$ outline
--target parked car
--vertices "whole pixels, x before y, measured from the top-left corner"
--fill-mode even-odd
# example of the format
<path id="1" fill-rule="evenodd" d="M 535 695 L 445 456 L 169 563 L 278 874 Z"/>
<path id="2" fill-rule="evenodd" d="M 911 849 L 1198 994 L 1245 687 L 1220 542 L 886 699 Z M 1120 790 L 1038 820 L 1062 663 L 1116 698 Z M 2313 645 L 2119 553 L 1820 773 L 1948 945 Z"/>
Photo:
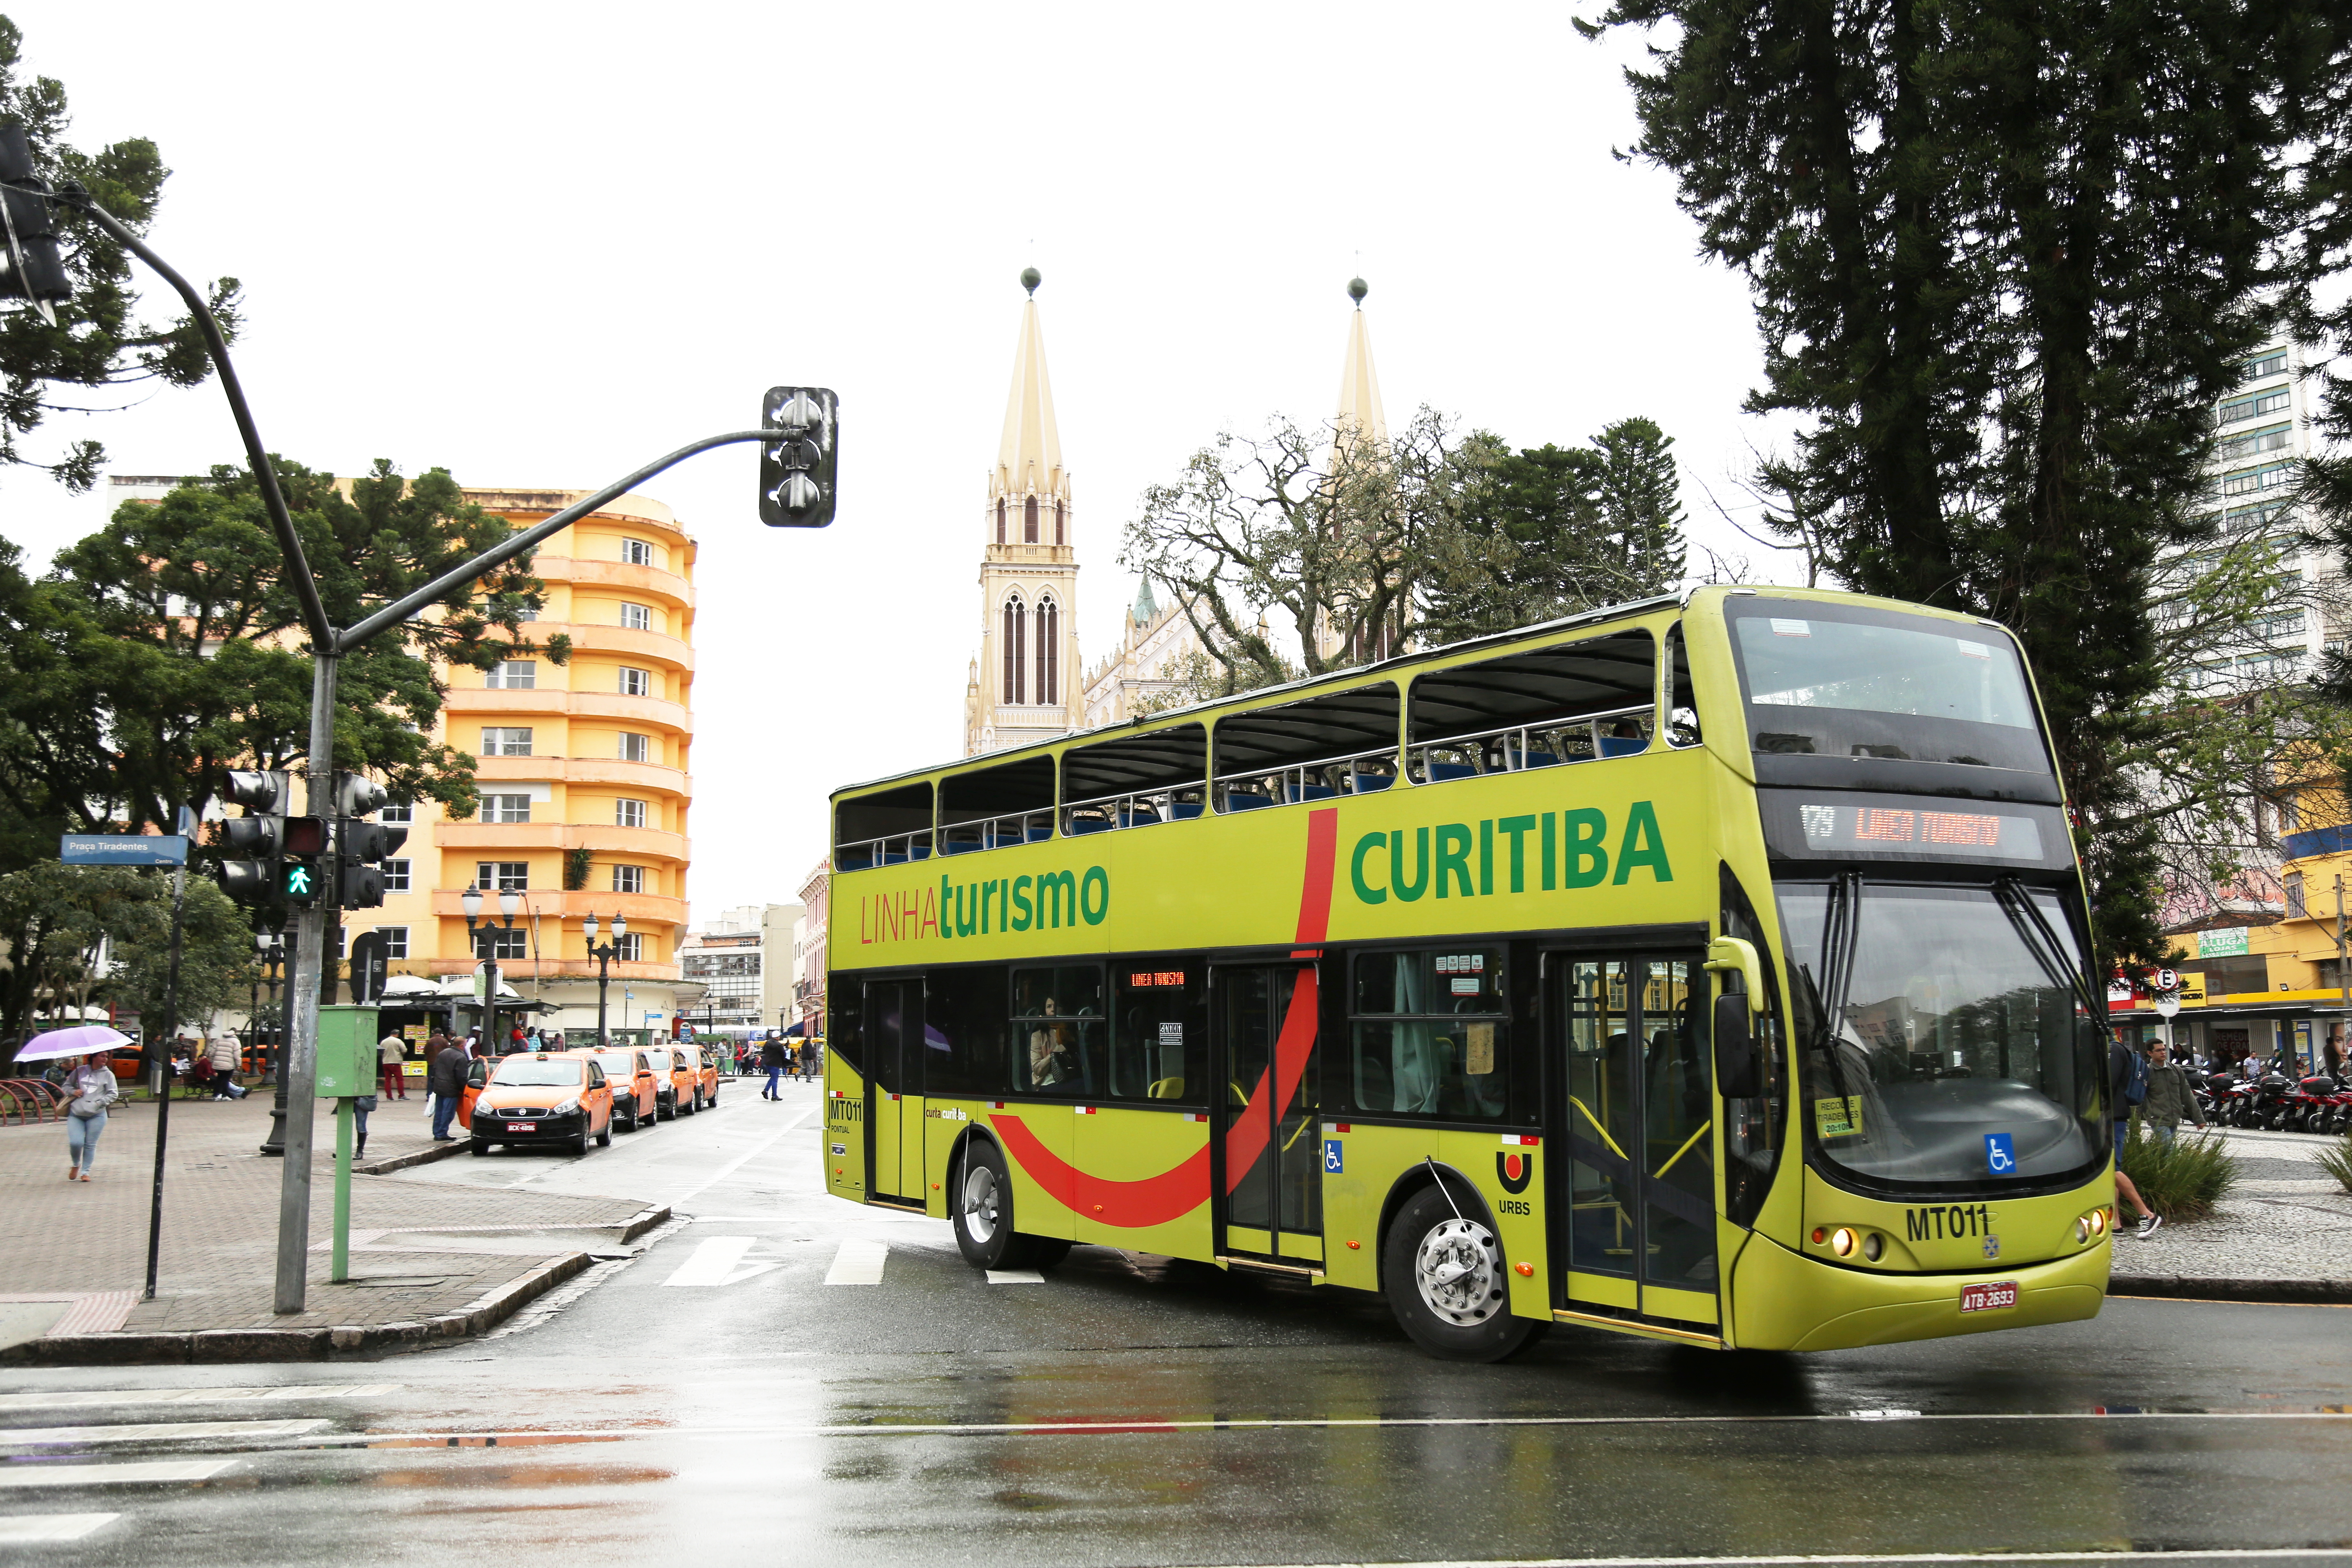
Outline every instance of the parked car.
<path id="1" fill-rule="evenodd" d="M 600 1146 L 610 1146 L 614 1095 L 603 1067 L 571 1053 L 530 1052 L 499 1058 L 470 1110 L 471 1152 L 484 1156 L 492 1145 L 566 1144 L 577 1154 L 586 1154 L 592 1139 Z"/>
<path id="2" fill-rule="evenodd" d="M 603 1069 L 613 1092 L 614 1123 L 623 1131 L 635 1131 L 657 1120 L 662 1079 L 655 1072 L 647 1051 L 614 1047 L 602 1049 L 591 1047 L 572 1049 L 564 1054 L 594 1062 Z"/>

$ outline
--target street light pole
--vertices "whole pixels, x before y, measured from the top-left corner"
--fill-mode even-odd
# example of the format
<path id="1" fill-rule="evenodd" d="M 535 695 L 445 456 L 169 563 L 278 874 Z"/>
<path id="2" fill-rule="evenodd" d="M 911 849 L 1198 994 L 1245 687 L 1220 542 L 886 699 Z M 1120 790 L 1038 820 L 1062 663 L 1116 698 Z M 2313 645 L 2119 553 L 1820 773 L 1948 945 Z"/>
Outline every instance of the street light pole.
<path id="1" fill-rule="evenodd" d="M 612 940 L 600 946 L 595 940 L 599 930 L 598 920 L 592 911 L 584 918 L 583 926 L 589 955 L 598 962 L 598 1014 L 597 1037 L 599 1048 L 609 1047 L 606 1013 L 610 963 L 620 952 L 627 936 L 625 915 L 615 915 L 612 926 Z"/>
<path id="2" fill-rule="evenodd" d="M 496 1032 L 499 972 L 496 953 L 497 933 L 512 930 L 523 901 L 520 890 L 501 889 L 499 896 L 503 918 L 503 925 L 478 924 L 482 900 L 480 887 L 471 884 L 459 897 L 469 936 L 478 958 L 487 964 L 484 1026 L 486 1047 L 490 1055 L 502 1054 Z"/>

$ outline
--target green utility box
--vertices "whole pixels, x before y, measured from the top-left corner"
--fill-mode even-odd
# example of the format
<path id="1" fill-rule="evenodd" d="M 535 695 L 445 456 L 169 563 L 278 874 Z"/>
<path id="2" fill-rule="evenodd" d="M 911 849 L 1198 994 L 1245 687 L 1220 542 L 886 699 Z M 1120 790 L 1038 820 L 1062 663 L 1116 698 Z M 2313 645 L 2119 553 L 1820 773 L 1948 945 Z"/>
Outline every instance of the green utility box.
<path id="1" fill-rule="evenodd" d="M 374 1094 L 378 1081 L 378 1023 L 381 1010 L 374 1005 L 337 1005 L 320 1007 L 315 1092 L 319 1098 L 332 1099 Z"/>

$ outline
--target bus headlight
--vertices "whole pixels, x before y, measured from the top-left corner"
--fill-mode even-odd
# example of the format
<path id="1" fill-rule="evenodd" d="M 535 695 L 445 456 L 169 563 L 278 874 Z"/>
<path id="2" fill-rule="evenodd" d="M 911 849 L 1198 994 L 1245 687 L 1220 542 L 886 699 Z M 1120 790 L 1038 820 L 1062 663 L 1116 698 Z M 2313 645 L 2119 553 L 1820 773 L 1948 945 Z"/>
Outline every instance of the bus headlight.
<path id="1" fill-rule="evenodd" d="M 1885 1249 L 1884 1237 L 1874 1232 L 1864 1237 L 1863 1243 L 1863 1254 L 1866 1260 L 1874 1263 L 1880 1260 Z"/>
<path id="2" fill-rule="evenodd" d="M 1831 1236 L 1829 1244 L 1833 1253 L 1842 1258 L 1851 1256 L 1856 1246 L 1856 1234 L 1849 1227 L 1838 1227 Z"/>

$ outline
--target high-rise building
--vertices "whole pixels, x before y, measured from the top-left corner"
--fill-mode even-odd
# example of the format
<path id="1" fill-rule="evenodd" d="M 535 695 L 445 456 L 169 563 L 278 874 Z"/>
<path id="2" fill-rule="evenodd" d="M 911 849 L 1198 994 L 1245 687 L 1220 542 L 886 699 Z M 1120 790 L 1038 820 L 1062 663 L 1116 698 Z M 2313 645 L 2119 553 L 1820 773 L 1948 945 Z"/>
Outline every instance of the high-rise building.
<path id="1" fill-rule="evenodd" d="M 982 620 L 978 651 L 968 676 L 964 752 L 971 755 L 1057 737 L 1078 727 L 1081 715 L 1074 500 L 1069 471 L 1064 467 L 1034 292 L 1041 279 L 1033 268 L 1021 276 L 1030 296 L 1024 304 L 997 462 L 989 474 L 982 518 L 983 549 L 979 573 Z"/>
<path id="2" fill-rule="evenodd" d="M 733 908 L 695 929 L 682 942 L 677 957 L 683 979 L 701 984 L 703 993 L 686 1014 L 698 1026 L 740 1037 L 795 1023 L 793 934 L 806 911 L 798 902 Z"/>
<path id="3" fill-rule="evenodd" d="M 614 916 L 627 919 L 623 953 L 610 965 L 610 1026 L 667 1028 L 679 1010 L 677 947 L 687 925 L 691 772 L 695 542 L 664 504 L 633 493 L 619 498 L 539 545 L 532 570 L 546 584 L 545 605 L 530 630 L 539 643 L 568 636 L 572 654 L 561 665 L 543 656 L 445 672 L 449 688 L 435 738 L 474 756 L 481 805 L 471 819 L 449 819 L 432 803 L 386 809 L 383 819 L 407 821 L 411 836 L 387 868 L 385 906 L 346 915 L 347 934 L 373 927 L 385 932 L 393 973 L 433 977 L 469 973 L 476 962 L 458 899 L 467 886 L 479 886 L 504 983 L 558 1009 L 541 1020 L 563 1027 L 595 1026 L 597 965 L 587 954 L 583 919 L 594 913 L 608 942 Z M 467 499 L 524 528 L 580 500 L 582 491 L 467 489 Z M 520 890 L 523 912 L 505 930 L 497 894 Z"/>

